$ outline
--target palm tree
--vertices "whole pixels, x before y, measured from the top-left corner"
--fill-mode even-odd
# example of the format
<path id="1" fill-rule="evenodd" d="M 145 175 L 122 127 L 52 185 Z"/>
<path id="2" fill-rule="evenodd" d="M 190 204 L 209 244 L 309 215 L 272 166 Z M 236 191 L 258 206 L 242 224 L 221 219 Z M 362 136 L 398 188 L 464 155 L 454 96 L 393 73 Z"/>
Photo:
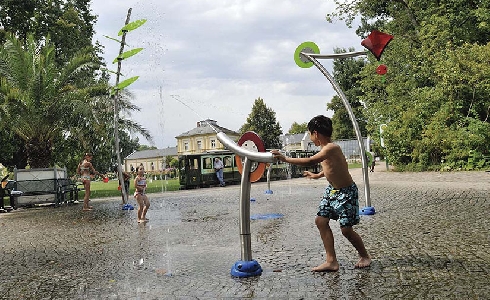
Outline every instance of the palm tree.
<path id="1" fill-rule="evenodd" d="M 53 143 L 74 121 L 71 114 L 75 98 L 82 102 L 89 97 L 87 90 L 90 86 L 85 85 L 78 80 L 77 76 L 91 68 L 97 67 L 96 61 L 91 53 L 90 49 L 83 49 L 64 65 L 58 66 L 55 59 L 55 47 L 48 38 L 37 43 L 31 34 L 24 44 L 13 35 L 9 35 L 0 52 L 0 101 L 3 105 L 1 122 L 7 122 L 13 132 L 24 141 L 29 165 L 33 168 L 48 167 L 53 163 L 52 158 Z"/>
<path id="2" fill-rule="evenodd" d="M 90 48 L 83 49 L 62 66 L 58 65 L 55 58 L 55 46 L 47 39 L 37 42 L 31 34 L 24 44 L 13 35 L 9 35 L 0 50 L 0 124 L 10 129 L 24 142 L 28 162 L 31 168 L 41 168 L 54 165 L 53 152 L 56 143 L 57 149 L 54 153 L 79 151 L 92 151 L 98 148 L 112 148 L 113 126 L 107 124 L 112 124 L 113 112 L 112 99 L 108 96 L 109 86 L 105 78 L 96 78 L 93 71 L 99 69 L 100 64 Z M 139 133 L 144 137 L 151 140 L 149 132 L 138 124 L 123 116 L 120 120 L 122 130 Z M 131 103 L 131 94 L 121 94 L 120 99 L 120 111 L 126 116 L 130 116 L 131 111 L 139 111 L 138 107 Z M 59 149 L 71 144 L 71 149 Z"/>

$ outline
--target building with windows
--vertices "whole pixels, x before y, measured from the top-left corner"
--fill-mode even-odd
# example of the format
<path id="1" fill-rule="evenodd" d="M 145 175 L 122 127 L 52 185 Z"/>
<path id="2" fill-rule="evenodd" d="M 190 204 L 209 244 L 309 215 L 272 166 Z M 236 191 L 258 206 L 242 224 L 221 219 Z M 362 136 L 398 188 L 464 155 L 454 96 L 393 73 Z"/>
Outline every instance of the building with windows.
<path id="1" fill-rule="evenodd" d="M 198 154 L 211 151 L 224 150 L 225 148 L 217 138 L 217 132 L 223 131 L 230 139 L 237 141 L 241 135 L 237 132 L 219 126 L 215 120 L 206 119 L 208 120 L 199 121 L 195 128 L 181 134 L 176 137 L 177 141 L 177 149 L 178 155 Z"/>
<path id="2" fill-rule="evenodd" d="M 318 150 L 316 146 L 312 143 L 310 139 L 309 133 L 307 130 L 305 133 L 295 134 L 288 134 L 282 135 L 279 137 L 283 147 L 282 149 L 286 151 L 297 150 Z"/>
<path id="3" fill-rule="evenodd" d="M 124 159 L 124 170 L 130 172 L 137 169 L 140 164 L 144 166 L 146 171 L 152 172 L 160 172 L 169 167 L 166 159 L 171 156 L 177 160 L 179 155 L 196 154 L 226 149 L 217 138 L 217 132 L 213 129 L 224 132 L 232 140 L 237 141 L 241 135 L 237 132 L 219 126 L 215 120 L 206 120 L 197 122 L 196 128 L 192 129 L 177 136 L 177 146 L 164 149 L 155 149 L 136 151 Z"/>
<path id="4" fill-rule="evenodd" d="M 177 147 L 169 147 L 164 149 L 153 149 L 138 151 L 133 152 L 133 153 L 124 159 L 124 171 L 129 172 L 134 172 L 137 170 L 138 166 L 143 165 L 146 171 L 155 172 L 160 172 L 169 167 L 167 160 L 171 157 L 178 160 Z"/>

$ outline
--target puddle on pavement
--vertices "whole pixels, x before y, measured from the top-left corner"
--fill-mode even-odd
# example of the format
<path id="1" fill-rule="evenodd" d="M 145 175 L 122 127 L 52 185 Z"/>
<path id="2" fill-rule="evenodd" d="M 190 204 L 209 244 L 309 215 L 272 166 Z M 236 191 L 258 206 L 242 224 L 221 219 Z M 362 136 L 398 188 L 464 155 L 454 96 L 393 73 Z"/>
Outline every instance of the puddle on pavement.
<path id="1" fill-rule="evenodd" d="M 267 214 L 255 214 L 250 217 L 251 220 L 263 220 L 276 219 L 284 217 L 284 215 L 283 214 L 275 213 L 271 213 Z"/>

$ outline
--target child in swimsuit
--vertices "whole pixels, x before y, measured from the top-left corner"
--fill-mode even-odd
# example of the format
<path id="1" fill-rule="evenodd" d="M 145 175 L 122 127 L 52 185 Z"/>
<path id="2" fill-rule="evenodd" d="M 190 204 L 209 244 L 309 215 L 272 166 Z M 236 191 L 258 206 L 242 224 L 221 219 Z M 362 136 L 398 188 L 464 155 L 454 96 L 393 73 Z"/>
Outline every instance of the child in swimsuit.
<path id="1" fill-rule="evenodd" d="M 138 169 L 137 175 L 134 181 L 135 189 L 134 197 L 135 197 L 138 204 L 137 219 L 138 223 L 142 223 L 150 220 L 146 218 L 146 214 L 150 206 L 149 200 L 145 192 L 147 187 L 144 167 L 140 166 Z"/>
<path id="2" fill-rule="evenodd" d="M 351 227 L 359 222 L 358 194 L 358 190 L 349 172 L 347 163 L 344 155 L 340 147 L 332 142 L 331 138 L 332 130 L 332 121 L 327 117 L 320 115 L 311 119 L 307 126 L 311 139 L 316 146 L 320 146 L 321 150 L 316 154 L 310 157 L 304 158 L 294 158 L 286 157 L 277 150 L 272 150 L 274 157 L 280 161 L 303 166 L 309 166 L 320 162 L 322 167 L 322 172 L 315 174 L 308 171 L 304 172 L 304 176 L 308 178 L 315 179 L 325 177 L 330 183 L 325 192 L 319 206 L 319 210 L 315 219 L 326 253 L 326 261 L 311 270 L 318 272 L 333 271 L 338 271 L 339 267 L 334 247 L 334 238 L 329 223 L 330 219 L 339 220 L 341 231 L 342 233 L 356 249 L 360 258 L 354 267 L 361 268 L 370 266 L 371 259 L 365 248 L 364 244 L 360 236 Z"/>
<path id="3" fill-rule="evenodd" d="M 101 175 L 100 173 L 95 170 L 91 162 L 92 158 L 93 158 L 92 154 L 88 153 L 86 153 L 84 157 L 84 160 L 79 164 L 77 169 L 77 173 L 81 175 L 81 178 L 84 186 L 85 192 L 83 208 L 82 210 L 84 211 L 88 211 L 93 209 L 93 207 L 89 205 L 90 197 L 90 187 L 92 175 L 91 176 L 92 172 L 94 174 Z"/>

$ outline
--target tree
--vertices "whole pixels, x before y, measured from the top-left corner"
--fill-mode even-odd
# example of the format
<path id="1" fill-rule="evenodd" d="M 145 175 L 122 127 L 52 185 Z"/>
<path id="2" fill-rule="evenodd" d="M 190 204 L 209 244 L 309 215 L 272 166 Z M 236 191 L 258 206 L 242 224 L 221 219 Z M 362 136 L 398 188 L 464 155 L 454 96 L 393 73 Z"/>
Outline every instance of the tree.
<path id="1" fill-rule="evenodd" d="M 77 156 L 66 153 L 67 149 L 81 149 L 80 157 L 86 152 L 90 152 L 110 163 L 112 155 L 112 126 L 108 126 L 112 117 L 112 102 L 108 95 L 109 88 L 105 81 L 89 81 L 82 85 L 77 79 L 77 74 L 97 65 L 90 48 L 81 52 L 60 69 L 56 63 L 54 47 L 48 38 L 41 46 L 34 40 L 33 36 L 29 36 L 25 46 L 17 39 L 10 35 L 0 51 L 0 99 L 4 105 L 1 123 L 8 126 L 24 143 L 28 163 L 33 168 L 49 167 L 56 163 L 65 162 L 62 157 Z M 121 119 L 121 129 L 142 133 L 146 138 L 149 134 L 144 128 L 128 119 Z M 121 109 L 127 112 L 139 109 L 128 101 L 128 97 L 122 97 Z M 67 144 L 73 147 L 66 148 Z M 129 148 L 129 153 L 134 150 Z"/>
<path id="2" fill-rule="evenodd" d="M 88 86 L 78 86 L 74 84 L 79 72 L 94 66 L 94 59 L 89 50 L 83 50 L 62 67 L 58 68 L 55 58 L 55 49 L 48 38 L 42 46 L 35 41 L 33 35 L 27 36 L 27 44 L 23 43 L 12 35 L 8 35 L 6 41 L 0 51 L 0 98 L 5 106 L 3 110 L 5 114 L 1 121 L 9 125 L 12 130 L 20 139 L 24 141 L 28 162 L 32 168 L 46 167 L 52 165 L 53 161 L 52 156 L 53 143 L 56 138 L 63 135 L 65 129 L 70 127 L 74 122 L 69 112 L 73 111 L 78 101 L 86 99 Z"/>
<path id="3" fill-rule="evenodd" d="M 4 0 L 0 7 L 0 25 L 3 29 L 4 35 L 6 31 L 18 37 L 24 44 L 27 40 L 27 38 L 31 33 L 36 40 L 41 40 L 48 36 L 51 36 L 51 40 L 55 47 L 57 63 L 61 64 L 69 59 L 82 48 L 91 47 L 98 51 L 102 50 L 92 46 L 92 39 L 94 35 L 94 30 L 93 28 L 97 18 L 90 10 L 90 0 L 55 0 L 43 1 L 25 0 L 21 1 L 15 0 Z M 0 34 L 0 45 L 5 39 L 5 35 L 3 41 Z"/>
<path id="4" fill-rule="evenodd" d="M 357 121 L 362 136 L 366 136 L 366 120 L 364 114 L 364 105 L 358 100 L 362 94 L 360 83 L 361 79 L 360 72 L 367 62 L 364 59 L 345 58 L 334 60 L 333 65 L 334 70 L 333 75 L 349 102 Z M 332 137 L 334 140 L 343 139 L 354 139 L 356 136 L 351 120 L 341 98 L 337 95 L 332 98 L 331 102 L 327 104 L 327 109 L 334 111 L 332 122 L 334 123 Z M 335 48 L 333 53 L 346 53 L 346 49 Z M 349 48 L 350 52 L 354 51 L 354 48 Z"/>
<path id="5" fill-rule="evenodd" d="M 488 139 L 489 121 L 488 117 L 490 104 L 488 98 L 490 91 L 489 79 L 490 1 L 386 1 L 363 0 L 359 1 L 336 2 L 340 9 L 329 17 L 336 15 L 349 21 L 352 16 L 361 15 L 361 25 L 356 32 L 364 36 L 374 28 L 396 36 L 383 54 L 381 62 L 389 67 L 385 82 L 375 75 L 375 70 L 379 63 L 369 56 L 370 63 L 363 69 L 361 85 L 363 93 L 360 99 L 367 107 L 368 131 L 373 132 L 383 123 L 389 124 L 384 137 L 388 159 L 400 169 L 429 170 L 449 170 L 487 168 L 490 164 L 484 158 L 490 154 L 490 145 L 483 140 Z"/>
<path id="6" fill-rule="evenodd" d="M 140 146 L 139 144 L 138 151 L 149 150 L 153 150 L 158 148 L 156 146 L 152 146 L 141 144 Z"/>
<path id="7" fill-rule="evenodd" d="M 307 127 L 307 122 L 306 122 L 299 124 L 297 122 L 293 122 L 288 132 L 288 134 L 297 134 L 304 133 L 308 130 Z"/>
<path id="8" fill-rule="evenodd" d="M 276 120 L 276 113 L 270 108 L 265 105 L 264 100 L 259 97 L 255 101 L 251 112 L 247 118 L 246 123 L 239 129 L 242 134 L 248 131 L 253 131 L 259 135 L 264 143 L 267 149 L 278 149 L 282 147 L 281 143 L 279 138 L 282 133 L 281 125 Z"/>

